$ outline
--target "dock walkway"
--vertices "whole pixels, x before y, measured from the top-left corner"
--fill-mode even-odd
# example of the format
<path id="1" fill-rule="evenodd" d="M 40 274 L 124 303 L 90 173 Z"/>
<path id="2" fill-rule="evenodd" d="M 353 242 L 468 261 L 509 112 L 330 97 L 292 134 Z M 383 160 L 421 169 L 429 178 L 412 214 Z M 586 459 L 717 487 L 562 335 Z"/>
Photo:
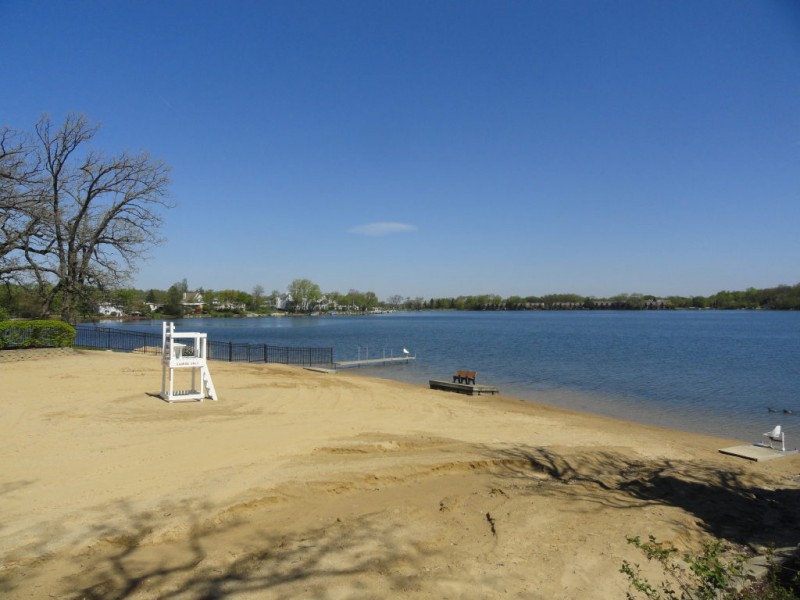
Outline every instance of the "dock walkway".
<path id="1" fill-rule="evenodd" d="M 406 364 L 416 359 L 415 355 L 406 357 L 386 357 L 371 359 L 367 359 L 348 361 L 338 361 L 334 362 L 334 367 L 337 369 L 351 368 L 373 366 L 381 366 L 395 364 Z"/>

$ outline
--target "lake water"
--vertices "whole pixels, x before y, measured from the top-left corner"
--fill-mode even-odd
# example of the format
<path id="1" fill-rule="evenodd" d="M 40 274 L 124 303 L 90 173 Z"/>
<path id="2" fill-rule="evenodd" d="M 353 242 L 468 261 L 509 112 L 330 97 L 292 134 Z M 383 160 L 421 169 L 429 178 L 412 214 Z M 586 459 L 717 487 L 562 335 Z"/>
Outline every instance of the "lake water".
<path id="1" fill-rule="evenodd" d="M 506 395 L 656 425 L 752 441 L 759 440 L 761 433 L 781 423 L 787 431 L 787 444 L 800 444 L 800 313 L 753 311 L 551 311 L 545 312 L 418 312 L 359 317 L 338 316 L 292 318 L 190 319 L 175 322 L 178 330 L 207 332 L 211 340 L 294 346 L 333 346 L 336 360 L 400 356 L 405 346 L 418 360 L 407 365 L 359 369 L 364 374 L 426 385 L 429 379 L 448 379 L 458 368 L 478 371 L 478 383 L 495 385 Z M 161 332 L 161 321 L 105 324 L 123 329 Z"/>

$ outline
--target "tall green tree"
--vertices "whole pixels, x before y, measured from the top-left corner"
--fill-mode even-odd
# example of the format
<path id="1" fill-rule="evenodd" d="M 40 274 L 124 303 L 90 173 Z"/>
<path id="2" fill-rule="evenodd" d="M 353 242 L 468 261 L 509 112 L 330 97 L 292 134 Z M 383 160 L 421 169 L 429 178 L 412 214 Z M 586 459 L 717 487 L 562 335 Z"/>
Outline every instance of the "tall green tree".
<path id="1" fill-rule="evenodd" d="M 322 295 L 320 287 L 308 279 L 295 279 L 288 287 L 288 292 L 292 295 L 295 305 L 295 310 L 304 311 L 311 311 L 315 303 L 321 299 Z"/>
<path id="2" fill-rule="evenodd" d="M 375 293 L 371 291 L 367 291 L 364 295 L 364 301 L 366 310 L 377 307 L 379 303 L 378 297 Z"/>
<path id="3" fill-rule="evenodd" d="M 185 280 L 182 282 L 173 284 L 167 291 L 167 295 L 166 302 L 163 309 L 165 313 L 180 318 L 184 316 L 184 307 L 182 303 L 185 291 Z"/>

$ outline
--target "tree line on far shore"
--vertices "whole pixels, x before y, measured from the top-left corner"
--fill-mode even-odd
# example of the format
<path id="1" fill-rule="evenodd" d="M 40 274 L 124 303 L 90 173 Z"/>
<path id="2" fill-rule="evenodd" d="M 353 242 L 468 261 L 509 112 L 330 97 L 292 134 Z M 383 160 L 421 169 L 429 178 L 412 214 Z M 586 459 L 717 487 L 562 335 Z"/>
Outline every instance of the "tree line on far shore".
<path id="1" fill-rule="evenodd" d="M 460 296 L 455 298 L 435 298 L 425 301 L 417 300 L 405 303 L 407 308 L 422 309 L 489 310 L 654 310 L 677 309 L 707 309 L 726 310 L 737 309 L 788 310 L 800 310 L 800 283 L 792 286 L 784 285 L 763 289 L 749 288 L 743 291 L 721 291 L 709 296 L 676 296 L 660 297 L 644 294 L 621 294 L 607 298 L 601 298 L 571 294 L 553 294 L 541 296 L 514 296 L 503 298 L 497 295 Z"/>
<path id="2" fill-rule="evenodd" d="M 250 293 L 240 290 L 216 290 L 200 288 L 191 293 L 185 279 L 166 290 L 125 288 L 112 291 L 94 290 L 78 308 L 84 319 L 98 315 L 98 305 L 102 303 L 120 308 L 123 315 L 137 315 L 148 318 L 181 317 L 196 310 L 182 302 L 188 294 L 200 293 L 205 304 L 200 314 L 212 316 L 237 316 L 249 314 L 332 312 L 363 314 L 376 310 L 454 310 L 479 311 L 570 310 L 648 310 L 703 309 L 726 310 L 742 309 L 759 310 L 800 310 L 800 284 L 761 289 L 750 288 L 743 291 L 721 291 L 713 295 L 685 297 L 679 296 L 659 297 L 643 294 L 620 294 L 606 299 L 573 294 L 553 294 L 541 296 L 513 296 L 506 298 L 493 294 L 462 296 L 451 298 L 413 298 L 394 295 L 381 301 L 374 292 L 363 292 L 352 289 L 345 293 L 333 292 L 323 293 L 317 285 L 307 280 L 295 280 L 286 289 L 298 299 L 281 306 L 279 298 L 286 295 L 275 290 L 267 294 L 259 284 Z M 0 290 L 0 320 L 7 317 L 37 318 L 42 311 L 38 295 L 22 286 L 5 284 Z"/>

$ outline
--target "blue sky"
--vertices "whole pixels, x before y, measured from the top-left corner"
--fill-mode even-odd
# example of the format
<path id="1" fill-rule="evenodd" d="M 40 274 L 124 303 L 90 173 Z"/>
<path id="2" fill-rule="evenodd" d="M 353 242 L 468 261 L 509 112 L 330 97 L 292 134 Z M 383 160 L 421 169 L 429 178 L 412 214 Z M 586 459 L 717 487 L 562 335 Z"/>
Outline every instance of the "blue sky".
<path id="1" fill-rule="evenodd" d="M 633 292 L 689 295 L 800 282 L 800 3 L 788 0 L 596 1 L 201 1 L 83 1 L 1 0 L 0 123 L 28 131 L 43 112 L 60 121 L 69 110 L 81 112 L 104 125 L 94 144 L 107 152 L 144 149 L 173 166 L 171 193 L 178 207 L 166 213 L 165 244 L 152 250 L 131 284 L 143 289 L 162 288 L 186 278 L 191 288 L 284 290 L 294 278 L 310 278 L 325 291 L 370 290 L 383 299 L 391 295 L 435 297 L 488 293 L 523 296 L 562 292 L 599 296 Z"/>

